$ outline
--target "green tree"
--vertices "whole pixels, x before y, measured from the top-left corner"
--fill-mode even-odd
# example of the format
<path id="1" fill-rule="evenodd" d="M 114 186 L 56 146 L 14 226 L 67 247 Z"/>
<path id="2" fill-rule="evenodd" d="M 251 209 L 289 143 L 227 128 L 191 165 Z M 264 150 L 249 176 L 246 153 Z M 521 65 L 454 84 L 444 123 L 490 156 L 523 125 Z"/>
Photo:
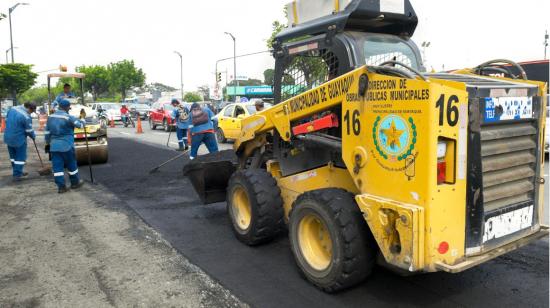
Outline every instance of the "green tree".
<path id="1" fill-rule="evenodd" d="M 142 70 L 136 67 L 133 60 L 123 60 L 118 62 L 109 64 L 108 68 L 109 76 L 110 86 L 112 90 L 121 94 L 122 101 L 126 98 L 126 92 L 133 87 L 140 87 L 144 85 L 145 79 L 145 75 Z"/>
<path id="2" fill-rule="evenodd" d="M 188 92 L 184 94 L 184 96 L 183 101 L 192 103 L 197 102 L 202 100 L 202 98 L 200 94 L 196 92 Z"/>
<path id="3" fill-rule="evenodd" d="M 202 85 L 204 86 L 199 86 L 197 90 L 200 95 L 202 95 L 203 99 L 203 100 L 208 101 L 210 100 L 210 89 L 208 85 Z"/>
<path id="4" fill-rule="evenodd" d="M 38 104 L 43 103 L 48 101 L 48 91 L 46 86 L 41 86 L 39 87 L 34 87 L 29 89 L 21 94 L 18 99 L 23 102 L 29 101 L 34 102 Z"/>
<path id="5" fill-rule="evenodd" d="M 83 66 L 85 65 L 76 68 L 77 71 L 85 74 L 84 85 L 84 90 L 90 92 L 92 96 L 94 103 L 98 98 L 98 97 L 109 93 L 110 85 L 109 72 L 105 66 L 97 65 L 87 66 Z"/>
<path id="6" fill-rule="evenodd" d="M 274 81 L 274 69 L 267 69 L 263 72 L 264 78 L 264 84 L 269 85 L 273 85 Z"/>
<path id="7" fill-rule="evenodd" d="M 12 97 L 15 95 L 19 95 L 31 88 L 35 83 L 35 81 L 38 75 L 31 71 L 32 65 L 28 65 L 19 63 L 12 63 L 0 65 L 0 97 Z"/>

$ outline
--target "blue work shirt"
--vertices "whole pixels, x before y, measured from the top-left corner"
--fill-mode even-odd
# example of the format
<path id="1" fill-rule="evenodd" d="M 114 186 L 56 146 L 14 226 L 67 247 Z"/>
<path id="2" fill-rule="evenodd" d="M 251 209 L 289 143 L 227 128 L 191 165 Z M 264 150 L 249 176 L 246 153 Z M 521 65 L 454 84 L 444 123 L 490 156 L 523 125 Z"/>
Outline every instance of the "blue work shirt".
<path id="1" fill-rule="evenodd" d="M 56 112 L 48 117 L 45 134 L 45 140 L 47 144 L 50 144 L 50 152 L 66 152 L 70 150 L 74 147 L 74 128 L 76 127 L 80 128 L 84 127 L 84 123 L 77 118 L 69 114 L 63 110 L 57 110 Z"/>
<path id="2" fill-rule="evenodd" d="M 213 121 L 218 121 L 216 120 L 211 120 L 214 116 L 213 112 L 208 108 L 203 108 L 201 107 L 203 111 L 207 113 L 208 117 L 208 121 L 205 123 L 195 126 L 192 123 L 192 112 L 189 113 L 188 127 L 191 131 L 192 134 L 200 133 L 206 131 L 210 130 L 214 131 L 214 125 Z M 217 122 L 216 125 L 217 127 Z"/>
<path id="3" fill-rule="evenodd" d="M 73 91 L 67 92 L 69 93 L 62 92 L 56 96 L 55 100 L 52 103 L 52 109 L 55 111 L 57 111 L 57 109 L 59 102 L 63 99 L 73 98 L 76 97 Z"/>
<path id="4" fill-rule="evenodd" d="M 184 110 L 189 116 L 190 114 L 190 112 L 188 108 L 184 106 L 183 106 L 175 108 L 172 112 L 172 118 L 176 120 L 177 126 L 180 129 L 187 129 L 189 125 L 189 123 L 186 119 L 186 121 L 181 120 L 180 117 L 180 113 L 182 112 L 180 109 L 180 108 Z"/>
<path id="5" fill-rule="evenodd" d="M 13 147 L 18 147 L 26 145 L 26 137 L 35 138 L 35 133 L 32 127 L 32 119 L 30 115 L 24 106 L 16 106 L 9 110 L 6 116 L 6 127 L 4 135 L 4 141 L 8 146 Z"/>

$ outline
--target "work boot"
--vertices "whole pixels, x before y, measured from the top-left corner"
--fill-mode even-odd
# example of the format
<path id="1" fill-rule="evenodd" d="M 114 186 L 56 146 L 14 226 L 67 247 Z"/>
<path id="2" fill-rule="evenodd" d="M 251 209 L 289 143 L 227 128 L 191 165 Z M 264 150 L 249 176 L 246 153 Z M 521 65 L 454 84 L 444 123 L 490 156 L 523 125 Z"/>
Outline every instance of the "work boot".
<path id="1" fill-rule="evenodd" d="M 13 177 L 13 181 L 15 182 L 19 182 L 27 178 L 28 177 L 28 173 L 24 172 L 23 172 L 21 176 Z"/>
<path id="2" fill-rule="evenodd" d="M 58 193 L 60 194 L 64 193 L 68 191 L 68 188 L 66 187 L 62 187 L 58 188 Z"/>
<path id="3" fill-rule="evenodd" d="M 82 180 L 78 180 L 80 181 L 76 184 L 71 184 L 71 189 L 77 189 L 81 187 L 84 183 L 84 181 Z"/>

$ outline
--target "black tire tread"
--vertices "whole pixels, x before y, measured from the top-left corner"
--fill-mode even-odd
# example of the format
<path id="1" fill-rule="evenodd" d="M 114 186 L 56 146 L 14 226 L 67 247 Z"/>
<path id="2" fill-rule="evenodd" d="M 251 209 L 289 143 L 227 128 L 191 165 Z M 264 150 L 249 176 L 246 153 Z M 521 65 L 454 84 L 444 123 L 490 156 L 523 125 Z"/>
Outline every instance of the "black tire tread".
<path id="1" fill-rule="evenodd" d="M 344 243 L 344 247 L 343 264 L 342 269 L 335 281 L 329 286 L 320 284 L 306 276 L 307 279 L 319 288 L 326 292 L 330 293 L 339 291 L 348 288 L 361 282 L 371 273 L 375 263 L 377 250 L 374 240 L 358 206 L 355 201 L 353 194 L 342 189 L 334 188 L 329 188 L 310 191 L 299 196 L 294 203 L 292 209 L 306 199 L 312 199 L 322 204 L 324 204 L 334 218 L 341 232 Z"/>
<path id="2" fill-rule="evenodd" d="M 268 172 L 262 169 L 246 169 L 237 171 L 229 180 L 228 187 L 232 187 L 234 182 L 239 177 L 241 181 L 249 182 L 252 192 L 248 192 L 250 199 L 255 199 L 255 201 L 251 201 L 251 206 L 255 206 L 259 217 L 253 217 L 256 221 L 253 228 L 247 237 L 243 237 L 234 230 L 236 235 L 244 243 L 251 246 L 261 244 L 270 241 L 278 235 L 284 223 L 283 219 L 284 215 L 283 202 L 280 189 L 275 180 Z M 229 194 L 226 200 L 230 200 Z M 228 189 L 228 194 L 231 192 Z"/>

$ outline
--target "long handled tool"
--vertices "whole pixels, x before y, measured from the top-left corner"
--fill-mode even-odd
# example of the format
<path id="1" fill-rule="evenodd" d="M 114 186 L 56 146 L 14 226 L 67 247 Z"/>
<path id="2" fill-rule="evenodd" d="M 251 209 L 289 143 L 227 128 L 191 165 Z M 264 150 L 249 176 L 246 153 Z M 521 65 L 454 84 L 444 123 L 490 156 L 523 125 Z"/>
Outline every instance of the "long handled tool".
<path id="1" fill-rule="evenodd" d="M 155 173 L 157 171 L 163 166 L 173 161 L 182 157 L 189 152 L 189 149 L 185 151 L 170 159 L 157 166 L 153 168 L 149 171 L 149 174 Z"/>
<path id="2" fill-rule="evenodd" d="M 88 136 L 87 135 L 86 126 L 85 124 L 83 128 L 84 130 L 84 134 L 86 147 L 88 162 L 90 177 L 90 181 L 93 185 L 94 183 L 93 172 L 92 167 L 91 156 L 89 148 Z"/>
<path id="3" fill-rule="evenodd" d="M 172 129 L 168 123 L 165 125 L 168 125 L 169 129 L 169 133 L 168 138 L 166 144 L 167 147 L 170 147 L 169 144 L 170 139 L 172 131 Z"/>
<path id="4" fill-rule="evenodd" d="M 44 176 L 51 174 L 51 168 L 45 166 L 42 159 L 39 151 L 35 141 L 34 139 L 31 139 L 33 142 L 35 149 L 40 161 L 41 165 L 41 169 L 39 170 L 38 171 L 39 175 Z"/>

